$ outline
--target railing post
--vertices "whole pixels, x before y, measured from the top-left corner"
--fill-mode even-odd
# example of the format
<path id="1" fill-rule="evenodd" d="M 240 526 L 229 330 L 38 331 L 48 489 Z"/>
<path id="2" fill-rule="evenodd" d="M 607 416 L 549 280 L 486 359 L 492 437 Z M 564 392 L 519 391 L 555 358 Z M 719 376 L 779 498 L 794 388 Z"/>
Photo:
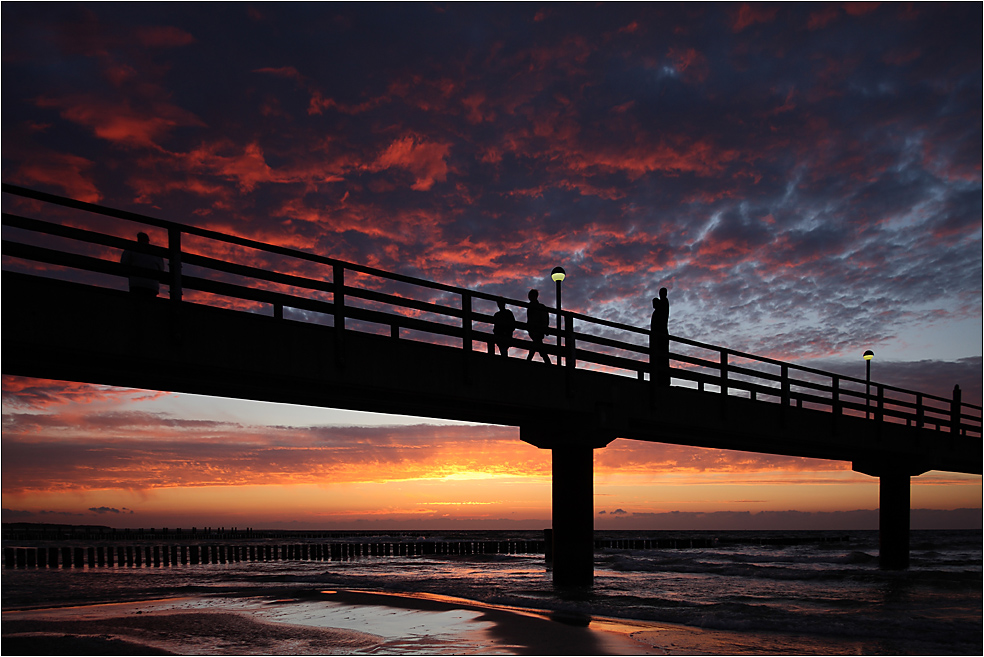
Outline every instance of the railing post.
<path id="1" fill-rule="evenodd" d="M 567 317 L 565 320 L 565 345 L 567 353 L 567 357 L 566 364 L 569 371 L 576 368 L 576 349 L 574 331 L 574 321 L 573 317 Z"/>
<path id="2" fill-rule="evenodd" d="M 463 291 L 461 297 L 462 315 L 463 341 L 463 349 L 467 352 L 472 351 L 472 321 L 471 294 Z"/>
<path id="3" fill-rule="evenodd" d="M 839 383 L 840 377 L 837 375 L 832 375 L 832 411 L 836 417 L 841 412 L 839 394 Z"/>
<path id="4" fill-rule="evenodd" d="M 462 317 L 464 366 L 463 373 L 465 382 L 468 383 L 470 376 L 470 359 L 472 348 L 472 313 L 471 294 L 467 292 L 462 292 L 461 297 Z"/>
<path id="5" fill-rule="evenodd" d="M 951 437 L 955 437 L 961 435 L 961 422 L 962 394 L 959 385 L 954 385 L 953 394 L 950 405 L 950 427 Z"/>
<path id="6" fill-rule="evenodd" d="M 781 425 L 785 426 L 787 422 L 789 405 L 791 401 L 789 373 L 787 365 L 783 364 L 781 366 L 780 384 L 781 394 L 781 413 L 780 417 Z"/>
<path id="7" fill-rule="evenodd" d="M 721 414 L 723 418 L 726 415 L 727 411 L 728 385 L 728 352 L 724 349 L 720 349 L 720 380 L 721 402 Z"/>
<path id="8" fill-rule="evenodd" d="M 572 386 L 573 374 L 576 368 L 575 343 L 573 324 L 573 317 L 567 316 L 564 323 L 565 335 L 565 349 L 567 353 L 566 360 L 566 387 L 568 396 L 572 396 Z"/>
<path id="9" fill-rule="evenodd" d="M 177 228 L 173 227 L 168 229 L 169 272 L 170 274 L 169 294 L 171 300 L 179 302 L 182 300 L 182 270 L 181 247 L 181 231 Z"/>
<path id="10" fill-rule="evenodd" d="M 883 431 L 884 407 L 885 398 L 884 395 L 884 387 L 882 384 L 878 384 L 876 389 L 877 391 L 877 403 L 874 418 L 876 422 L 876 436 L 878 440 L 881 440 Z"/>
<path id="11" fill-rule="evenodd" d="M 340 264 L 333 264 L 333 297 L 335 348 L 335 362 L 338 367 L 343 367 L 343 334 L 345 327 L 344 294 L 344 267 Z"/>
<path id="12" fill-rule="evenodd" d="M 727 397 L 728 393 L 728 354 L 726 350 L 722 349 L 720 352 L 720 377 L 721 381 L 720 386 L 722 395 Z"/>
<path id="13" fill-rule="evenodd" d="M 923 397 L 922 393 L 916 393 L 916 429 L 922 429 L 924 422 L 924 412 Z"/>

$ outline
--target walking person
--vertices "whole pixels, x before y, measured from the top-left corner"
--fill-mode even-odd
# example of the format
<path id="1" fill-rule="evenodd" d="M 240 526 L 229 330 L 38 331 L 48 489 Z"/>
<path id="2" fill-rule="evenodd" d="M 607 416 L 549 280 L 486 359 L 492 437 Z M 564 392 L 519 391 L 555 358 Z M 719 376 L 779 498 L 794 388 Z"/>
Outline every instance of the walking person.
<path id="1" fill-rule="evenodd" d="M 514 314 L 506 307 L 504 299 L 500 298 L 497 301 L 499 310 L 493 315 L 493 332 L 495 340 L 495 344 L 499 352 L 503 356 L 507 358 L 509 349 L 512 344 L 516 322 Z"/>
<path id="2" fill-rule="evenodd" d="M 543 340 L 549 324 L 549 314 L 545 306 L 538 301 L 538 290 L 532 288 L 528 294 L 530 304 L 527 311 L 527 331 L 533 343 L 526 360 L 532 361 L 535 353 L 539 353 L 544 362 L 552 365 L 552 361 L 546 352 Z"/>

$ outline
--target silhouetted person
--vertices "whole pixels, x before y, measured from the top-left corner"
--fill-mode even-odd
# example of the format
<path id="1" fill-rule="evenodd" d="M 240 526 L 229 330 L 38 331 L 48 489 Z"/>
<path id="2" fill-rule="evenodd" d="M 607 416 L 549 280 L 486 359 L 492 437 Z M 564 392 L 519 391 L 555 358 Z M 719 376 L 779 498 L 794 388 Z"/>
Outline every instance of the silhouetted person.
<path id="1" fill-rule="evenodd" d="M 506 307 L 504 299 L 497 299 L 499 309 L 493 317 L 493 331 L 495 338 L 495 343 L 501 355 L 507 357 L 509 349 L 512 343 L 516 322 L 514 314 Z"/>
<path id="2" fill-rule="evenodd" d="M 137 236 L 138 245 L 136 249 L 127 249 L 123 251 L 120 261 L 122 264 L 162 273 L 165 269 L 163 258 L 149 253 L 150 239 L 146 233 L 140 232 Z M 149 278 L 136 275 L 129 275 L 129 291 L 137 296 L 156 297 L 159 292 L 160 282 L 155 278 Z"/>
<path id="3" fill-rule="evenodd" d="M 552 361 L 545 350 L 543 339 L 549 324 L 549 315 L 545 306 L 538 301 L 538 290 L 532 288 L 528 294 L 530 303 L 527 313 L 527 330 L 533 343 L 526 360 L 532 360 L 535 353 L 539 353 L 544 362 L 552 364 Z"/>
<path id="4" fill-rule="evenodd" d="M 650 351 L 650 372 L 652 381 L 661 386 L 670 386 L 669 355 L 669 333 L 668 329 L 669 307 L 666 287 L 659 289 L 659 297 L 653 298 L 652 303 L 654 309 L 651 320 Z"/>

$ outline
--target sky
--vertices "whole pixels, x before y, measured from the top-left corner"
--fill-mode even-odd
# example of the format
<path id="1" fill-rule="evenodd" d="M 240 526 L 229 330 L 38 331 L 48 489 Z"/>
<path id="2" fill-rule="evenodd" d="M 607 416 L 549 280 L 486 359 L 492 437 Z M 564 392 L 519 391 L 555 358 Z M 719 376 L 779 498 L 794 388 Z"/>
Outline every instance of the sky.
<path id="1" fill-rule="evenodd" d="M 873 349 L 872 380 L 949 397 L 956 383 L 969 403 L 982 403 L 982 6 L 978 3 L 559 4 L 119 3 L 2 3 L 2 180 L 10 183 L 520 300 L 534 286 L 552 304 L 551 268 L 565 266 L 565 308 L 645 328 L 659 287 L 669 289 L 671 334 L 863 378 L 862 351 Z M 3 376 L 2 492 L 4 521 L 91 523 L 135 527 L 238 526 L 304 528 L 540 528 L 550 525 L 550 455 L 520 441 L 516 429 Z M 597 528 L 875 528 L 878 480 L 851 471 L 848 463 L 688 448 L 620 440 L 594 454 Z M 933 472 L 912 480 L 913 527 L 981 526 L 982 477 Z M 4 211 L 21 210 L 18 200 L 3 195 Z"/>

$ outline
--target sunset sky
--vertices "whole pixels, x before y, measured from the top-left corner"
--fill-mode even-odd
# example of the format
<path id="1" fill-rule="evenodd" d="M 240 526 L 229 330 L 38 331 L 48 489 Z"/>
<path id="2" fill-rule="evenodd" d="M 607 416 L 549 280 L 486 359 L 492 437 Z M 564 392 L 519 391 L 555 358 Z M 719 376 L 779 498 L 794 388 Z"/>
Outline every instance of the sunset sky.
<path id="1" fill-rule="evenodd" d="M 862 351 L 873 349 L 872 379 L 948 397 L 958 383 L 967 402 L 982 403 L 982 4 L 478 4 L 2 3 L 2 181 L 520 300 L 532 286 L 552 305 L 551 268 L 565 266 L 564 307 L 645 328 L 659 287 L 669 288 L 671 334 L 863 378 Z M 3 376 L 2 521 L 89 523 L 128 527 L 235 526 L 338 529 L 541 528 L 550 525 L 550 454 L 519 441 L 519 429 L 260 403 Z M 619 440 L 594 455 L 597 528 L 876 528 L 877 480 L 851 471 L 849 463 L 705 450 Z M 981 527 L 982 477 L 933 472 L 912 480 L 913 527 Z M 17 199 L 3 195 L 4 211 L 20 208 Z"/>

